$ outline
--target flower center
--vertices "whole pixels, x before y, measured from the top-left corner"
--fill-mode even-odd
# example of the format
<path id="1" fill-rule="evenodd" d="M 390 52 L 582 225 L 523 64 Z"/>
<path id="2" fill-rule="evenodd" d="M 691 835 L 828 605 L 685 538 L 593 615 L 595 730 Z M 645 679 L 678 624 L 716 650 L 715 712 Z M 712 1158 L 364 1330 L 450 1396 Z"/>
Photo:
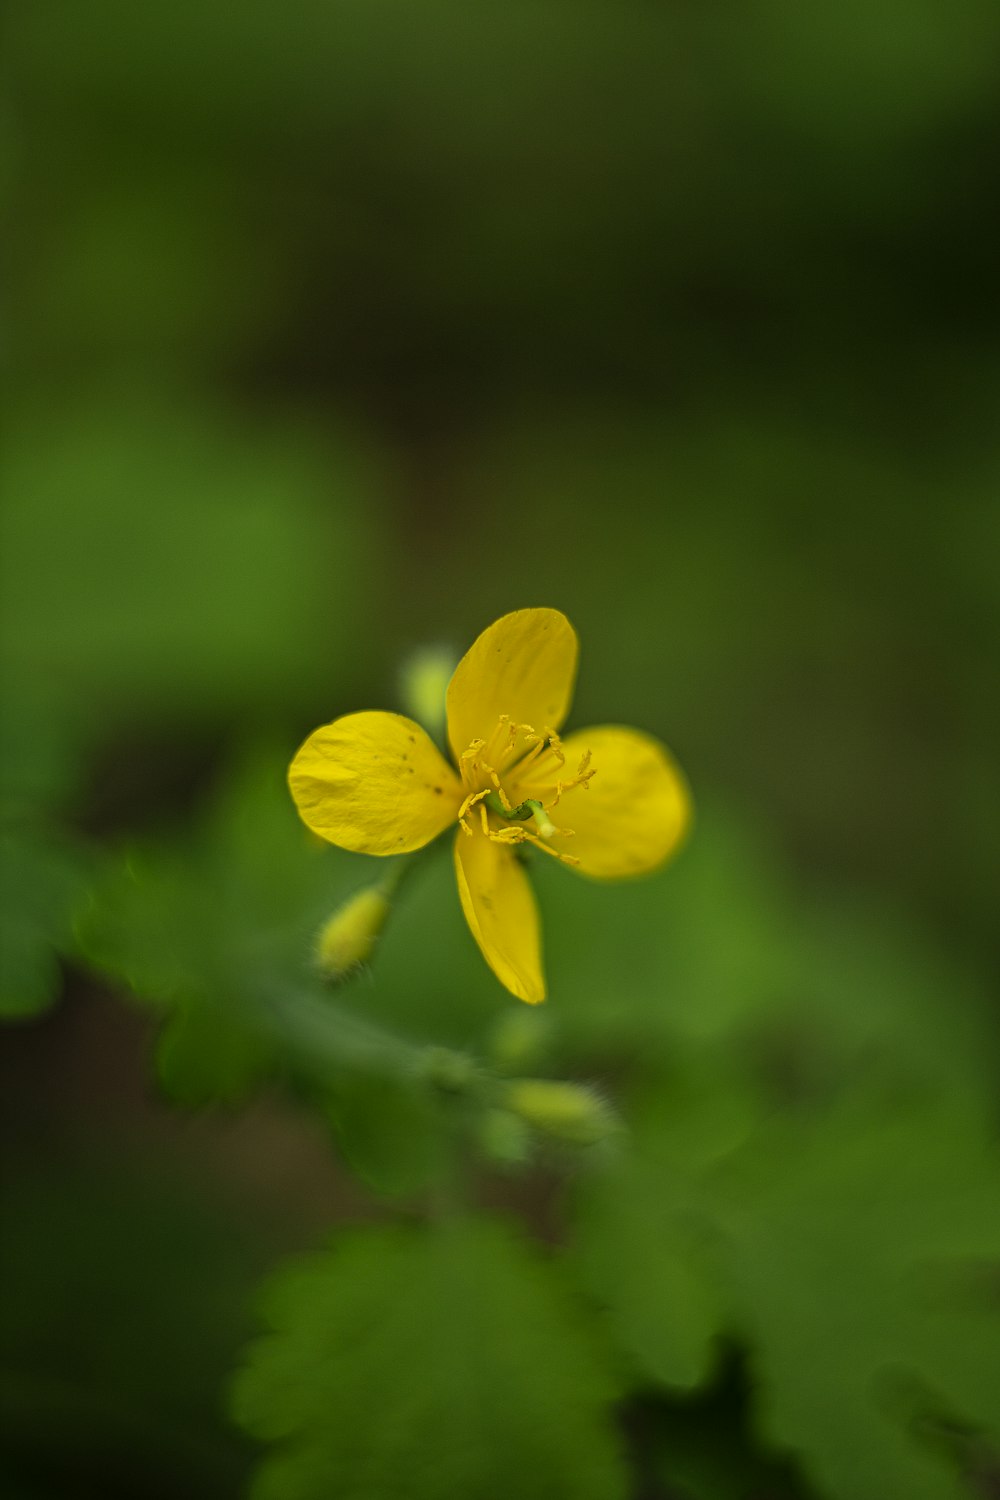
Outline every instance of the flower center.
<path id="1" fill-rule="evenodd" d="M 549 841 L 557 837 L 572 837 L 574 830 L 554 824 L 550 815 L 566 794 L 580 787 L 586 790 L 594 771 L 590 766 L 590 751 L 584 753 L 575 775 L 566 775 L 566 759 L 559 736 L 547 727 L 540 733 L 530 725 L 516 723 L 503 714 L 489 739 L 474 739 L 458 759 L 463 783 L 469 790 L 458 812 L 458 822 L 468 836 L 474 836 L 473 821 L 477 807 L 482 832 L 494 842 L 511 845 L 528 842 L 565 863 L 578 864 L 576 859 L 553 848 Z"/>

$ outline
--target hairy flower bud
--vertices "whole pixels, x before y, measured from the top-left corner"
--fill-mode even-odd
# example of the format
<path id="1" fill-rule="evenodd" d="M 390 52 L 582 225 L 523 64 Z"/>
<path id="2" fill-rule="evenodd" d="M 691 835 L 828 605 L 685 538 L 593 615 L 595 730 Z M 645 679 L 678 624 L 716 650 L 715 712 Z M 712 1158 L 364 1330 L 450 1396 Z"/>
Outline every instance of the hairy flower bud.
<path id="1" fill-rule="evenodd" d="M 371 886 L 361 890 L 347 900 L 320 929 L 316 950 L 318 966 L 325 977 L 335 982 L 340 981 L 356 968 L 366 963 L 370 958 L 390 910 L 390 900 L 380 886 Z"/>
<path id="2" fill-rule="evenodd" d="M 611 1136 L 620 1128 L 618 1120 L 610 1106 L 593 1090 L 584 1085 L 559 1081 L 527 1078 L 511 1081 L 503 1097 L 507 1108 L 537 1131 L 574 1145 L 592 1145 Z"/>

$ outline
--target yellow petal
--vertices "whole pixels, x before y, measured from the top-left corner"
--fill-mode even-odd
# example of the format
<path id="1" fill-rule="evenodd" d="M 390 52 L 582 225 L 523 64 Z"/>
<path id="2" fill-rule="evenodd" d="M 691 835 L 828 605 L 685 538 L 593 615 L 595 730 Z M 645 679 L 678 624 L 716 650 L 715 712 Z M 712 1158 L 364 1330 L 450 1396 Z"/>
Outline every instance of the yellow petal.
<path id="1" fill-rule="evenodd" d="M 471 838 L 460 830 L 455 843 L 455 864 L 460 897 L 466 920 L 489 966 L 504 986 L 519 998 L 533 1004 L 545 1000 L 545 983 L 542 970 L 540 928 L 534 895 L 528 877 L 509 846 L 505 847 L 489 839 L 477 829 Z"/>
<path id="2" fill-rule="evenodd" d="M 553 846 L 579 860 L 580 873 L 599 879 L 615 879 L 646 874 L 665 862 L 680 844 L 691 819 L 690 797 L 684 777 L 662 743 L 636 729 L 618 726 L 600 726 L 571 734 L 563 742 L 566 780 L 574 775 L 584 753 L 591 751 L 590 765 L 595 773 L 589 783 L 567 792 L 550 815 L 556 825 L 574 830 L 574 836 L 553 839 Z M 541 788 L 533 788 L 530 795 L 539 795 Z"/>
<path id="3" fill-rule="evenodd" d="M 528 723 L 540 732 L 545 728 L 559 729 L 569 709 L 576 674 L 577 637 L 567 618 L 555 609 L 539 608 L 518 610 L 499 619 L 480 635 L 456 668 L 447 692 L 448 736 L 456 760 L 475 738 L 488 739 L 503 713 L 518 723 Z"/>
<path id="4" fill-rule="evenodd" d="M 289 771 L 289 786 L 301 817 L 312 831 L 345 849 L 375 855 L 403 854 L 424 846 L 455 820 L 462 794 L 457 778 L 423 729 L 408 718 L 387 712 L 361 712 L 343 717 L 313 732 L 296 754 Z"/>

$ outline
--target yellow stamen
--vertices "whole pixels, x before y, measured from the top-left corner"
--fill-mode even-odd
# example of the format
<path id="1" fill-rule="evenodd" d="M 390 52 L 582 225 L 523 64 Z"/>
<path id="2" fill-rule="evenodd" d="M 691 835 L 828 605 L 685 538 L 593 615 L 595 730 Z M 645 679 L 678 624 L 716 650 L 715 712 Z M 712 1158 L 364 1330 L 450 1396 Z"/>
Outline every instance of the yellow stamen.
<path id="1" fill-rule="evenodd" d="M 507 742 L 502 751 L 502 759 L 506 759 L 514 749 L 519 731 L 523 726 L 519 726 L 511 720 L 509 724 Z"/>
<path id="2" fill-rule="evenodd" d="M 532 747 L 520 761 L 517 768 L 519 774 L 523 775 L 525 770 L 542 755 L 546 748 L 546 742 L 544 736 L 539 736 L 532 734 L 528 741 Z"/>
<path id="3" fill-rule="evenodd" d="M 558 836 L 573 837 L 573 830 L 556 826 L 549 816 L 566 794 L 579 786 L 586 788 L 594 772 L 590 767 L 591 751 L 582 754 L 575 777 L 565 780 L 553 774 L 566 765 L 566 755 L 559 735 L 547 725 L 540 734 L 531 724 L 517 724 L 508 714 L 501 714 L 488 739 L 475 738 L 458 758 L 464 782 L 470 789 L 459 810 L 458 822 L 467 836 L 473 836 L 472 811 L 478 806 L 481 831 L 492 840 L 511 848 L 527 841 L 565 863 L 580 864 L 578 859 L 560 853 L 547 842 Z M 521 823 L 492 829 L 486 799 L 493 795 L 508 818 L 516 809 L 501 779 L 506 767 L 514 779 L 517 794 L 524 799 L 532 785 L 541 789 L 555 781 L 555 796 L 545 804 L 538 795 L 527 800 L 535 802 L 534 820 L 537 831 L 530 831 Z M 526 748 L 520 760 L 516 759 L 519 750 Z M 490 785 L 482 785 L 487 777 Z"/>
<path id="4" fill-rule="evenodd" d="M 524 842 L 528 842 L 560 861 L 572 865 L 579 865 L 580 861 L 574 857 L 559 852 L 543 840 L 523 827 L 509 827 L 499 830 L 489 830 L 488 836 L 495 842 L 508 846 L 515 846 Z"/>
<path id="5" fill-rule="evenodd" d="M 545 805 L 546 812 L 551 812 L 557 806 L 563 795 L 581 785 L 586 790 L 592 777 L 597 773 L 592 769 L 588 769 L 591 752 L 587 751 L 581 760 L 578 775 L 572 780 L 568 782 L 557 781 L 555 798 L 549 803 Z"/>
<path id="6" fill-rule="evenodd" d="M 529 833 L 526 837 L 528 841 L 556 859 L 571 866 L 579 866 L 581 862 L 578 858 L 560 852 L 544 841 Z"/>
<path id="7" fill-rule="evenodd" d="M 463 782 L 467 785 L 473 784 L 478 766 L 478 758 L 485 746 L 485 740 L 478 738 L 473 740 L 459 758 L 459 769 Z"/>
<path id="8" fill-rule="evenodd" d="M 488 768 L 494 786 L 497 792 L 505 812 L 510 813 L 513 809 L 513 805 L 510 801 L 502 785 L 496 772 Z"/>
<path id="9" fill-rule="evenodd" d="M 481 790 L 468 795 L 463 802 L 459 810 L 458 816 L 460 821 L 472 807 L 489 795 L 489 790 Z"/>
<path id="10" fill-rule="evenodd" d="M 473 831 L 467 820 L 467 815 L 477 803 L 482 803 L 483 798 L 489 795 L 489 790 L 484 790 L 467 795 L 458 811 L 458 822 L 466 833 L 471 836 Z"/>
<path id="11" fill-rule="evenodd" d="M 491 760 L 494 758 L 493 753 L 496 740 L 509 726 L 513 727 L 516 734 L 516 726 L 511 726 L 511 722 L 509 716 L 505 714 L 501 714 L 497 724 L 492 733 L 489 739 L 484 746 L 484 753 L 485 757 Z"/>

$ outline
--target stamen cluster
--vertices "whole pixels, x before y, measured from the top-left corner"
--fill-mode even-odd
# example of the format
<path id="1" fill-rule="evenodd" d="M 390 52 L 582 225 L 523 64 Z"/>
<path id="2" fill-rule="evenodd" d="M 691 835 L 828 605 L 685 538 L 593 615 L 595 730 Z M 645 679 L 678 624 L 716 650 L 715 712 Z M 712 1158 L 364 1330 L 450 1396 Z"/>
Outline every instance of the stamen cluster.
<path id="1" fill-rule="evenodd" d="M 555 836 L 573 837 L 573 829 L 554 825 L 550 815 L 565 794 L 579 787 L 586 789 L 595 773 L 590 767 L 591 753 L 589 749 L 580 760 L 575 776 L 563 780 L 566 759 L 558 733 L 545 726 L 540 733 L 532 725 L 515 723 L 508 714 L 502 714 L 489 739 L 475 738 L 458 759 L 463 785 L 470 788 L 458 811 L 458 823 L 469 837 L 475 836 L 470 817 L 477 806 L 483 834 L 498 844 L 515 845 L 527 842 L 567 864 L 578 865 L 578 860 L 553 848 L 547 841 Z M 516 802 L 507 792 L 503 779 L 521 795 Z M 528 819 L 534 821 L 537 833 L 523 826 Z M 489 814 L 503 821 L 496 827 Z"/>

